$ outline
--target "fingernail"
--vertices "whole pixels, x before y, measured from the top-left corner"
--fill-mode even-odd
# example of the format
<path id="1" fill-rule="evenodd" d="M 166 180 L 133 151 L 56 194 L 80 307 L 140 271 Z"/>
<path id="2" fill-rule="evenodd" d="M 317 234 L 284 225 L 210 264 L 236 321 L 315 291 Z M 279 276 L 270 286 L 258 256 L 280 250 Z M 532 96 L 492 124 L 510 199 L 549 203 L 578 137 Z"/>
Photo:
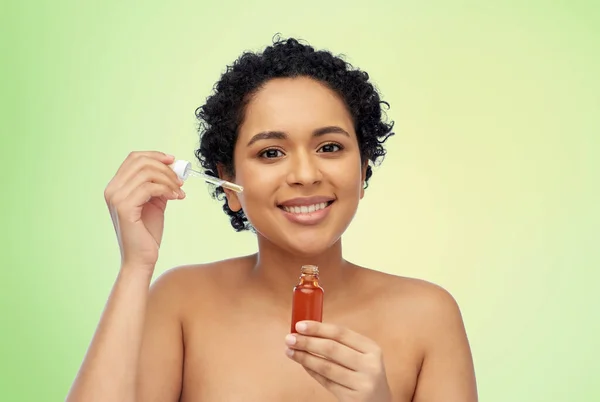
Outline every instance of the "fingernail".
<path id="1" fill-rule="evenodd" d="M 288 357 L 292 357 L 294 353 L 294 350 L 290 349 L 287 349 L 285 352 Z"/>
<path id="2" fill-rule="evenodd" d="M 294 335 L 288 334 L 285 338 L 285 340 L 286 344 L 290 345 L 294 345 L 296 342 L 296 337 Z"/>
<path id="3" fill-rule="evenodd" d="M 179 189 L 180 194 L 180 198 L 184 198 L 186 195 L 186 193 L 182 190 L 184 189 Z"/>
<path id="4" fill-rule="evenodd" d="M 296 324 L 296 330 L 298 330 L 300 332 L 305 331 L 307 328 L 307 324 L 304 322 L 299 322 L 297 323 Z"/>

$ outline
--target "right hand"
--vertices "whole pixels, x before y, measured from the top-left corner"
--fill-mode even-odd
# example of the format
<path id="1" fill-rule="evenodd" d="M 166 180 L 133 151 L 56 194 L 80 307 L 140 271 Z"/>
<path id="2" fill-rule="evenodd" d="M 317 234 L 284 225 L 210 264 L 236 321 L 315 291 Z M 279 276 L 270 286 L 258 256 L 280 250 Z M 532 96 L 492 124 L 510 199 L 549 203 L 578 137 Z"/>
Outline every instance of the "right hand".
<path id="1" fill-rule="evenodd" d="M 132 152 L 124 161 L 106 188 L 104 194 L 111 216 L 118 240 L 121 253 L 121 266 L 137 266 L 152 272 L 158 259 L 158 253 L 162 238 L 164 225 L 164 212 L 168 200 L 182 199 L 186 196 L 181 187 L 183 183 L 168 165 L 174 162 L 174 157 L 160 152 L 150 151 L 146 152 Z"/>

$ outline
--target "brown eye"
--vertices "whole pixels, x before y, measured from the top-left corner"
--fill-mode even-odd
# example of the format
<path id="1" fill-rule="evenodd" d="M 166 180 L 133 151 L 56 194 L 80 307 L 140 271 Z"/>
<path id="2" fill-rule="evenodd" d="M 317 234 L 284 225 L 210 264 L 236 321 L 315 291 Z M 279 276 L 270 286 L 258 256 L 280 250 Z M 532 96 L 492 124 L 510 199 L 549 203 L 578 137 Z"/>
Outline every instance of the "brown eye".
<path id="1" fill-rule="evenodd" d="M 323 145 L 320 149 L 320 152 L 324 152 L 327 153 L 339 151 L 342 149 L 343 149 L 341 145 L 333 143 Z"/>
<path id="2" fill-rule="evenodd" d="M 270 159 L 277 158 L 283 156 L 283 154 L 280 150 L 276 149 L 266 149 L 259 154 L 260 157 Z"/>

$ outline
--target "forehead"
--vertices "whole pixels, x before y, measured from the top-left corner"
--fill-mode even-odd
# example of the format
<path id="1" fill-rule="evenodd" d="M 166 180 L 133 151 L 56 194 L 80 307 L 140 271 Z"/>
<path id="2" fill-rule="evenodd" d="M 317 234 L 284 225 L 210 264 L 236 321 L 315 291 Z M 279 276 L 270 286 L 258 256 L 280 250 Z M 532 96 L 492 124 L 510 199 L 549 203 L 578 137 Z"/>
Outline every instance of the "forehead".
<path id="1" fill-rule="evenodd" d="M 279 130 L 290 133 L 297 132 L 308 132 L 313 130 L 317 127 L 335 125 L 340 126 L 349 132 L 353 131 L 352 119 L 342 99 L 333 91 L 321 83 L 307 77 L 298 77 L 296 78 L 279 78 L 268 81 L 250 100 L 246 108 L 243 124 L 240 128 L 240 136 L 249 136 L 263 130 Z"/>

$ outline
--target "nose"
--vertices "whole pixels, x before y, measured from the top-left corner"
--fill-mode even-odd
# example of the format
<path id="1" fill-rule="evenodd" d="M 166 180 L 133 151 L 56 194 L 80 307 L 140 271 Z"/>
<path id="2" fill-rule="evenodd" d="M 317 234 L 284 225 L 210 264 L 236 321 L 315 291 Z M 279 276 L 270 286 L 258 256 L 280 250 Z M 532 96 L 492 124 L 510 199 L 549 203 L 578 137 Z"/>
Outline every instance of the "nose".
<path id="1" fill-rule="evenodd" d="M 322 179 L 322 173 L 318 166 L 318 162 L 315 157 L 305 153 L 297 153 L 290 161 L 289 171 L 287 177 L 287 181 L 289 185 L 302 185 L 307 186 L 319 183 Z"/>

